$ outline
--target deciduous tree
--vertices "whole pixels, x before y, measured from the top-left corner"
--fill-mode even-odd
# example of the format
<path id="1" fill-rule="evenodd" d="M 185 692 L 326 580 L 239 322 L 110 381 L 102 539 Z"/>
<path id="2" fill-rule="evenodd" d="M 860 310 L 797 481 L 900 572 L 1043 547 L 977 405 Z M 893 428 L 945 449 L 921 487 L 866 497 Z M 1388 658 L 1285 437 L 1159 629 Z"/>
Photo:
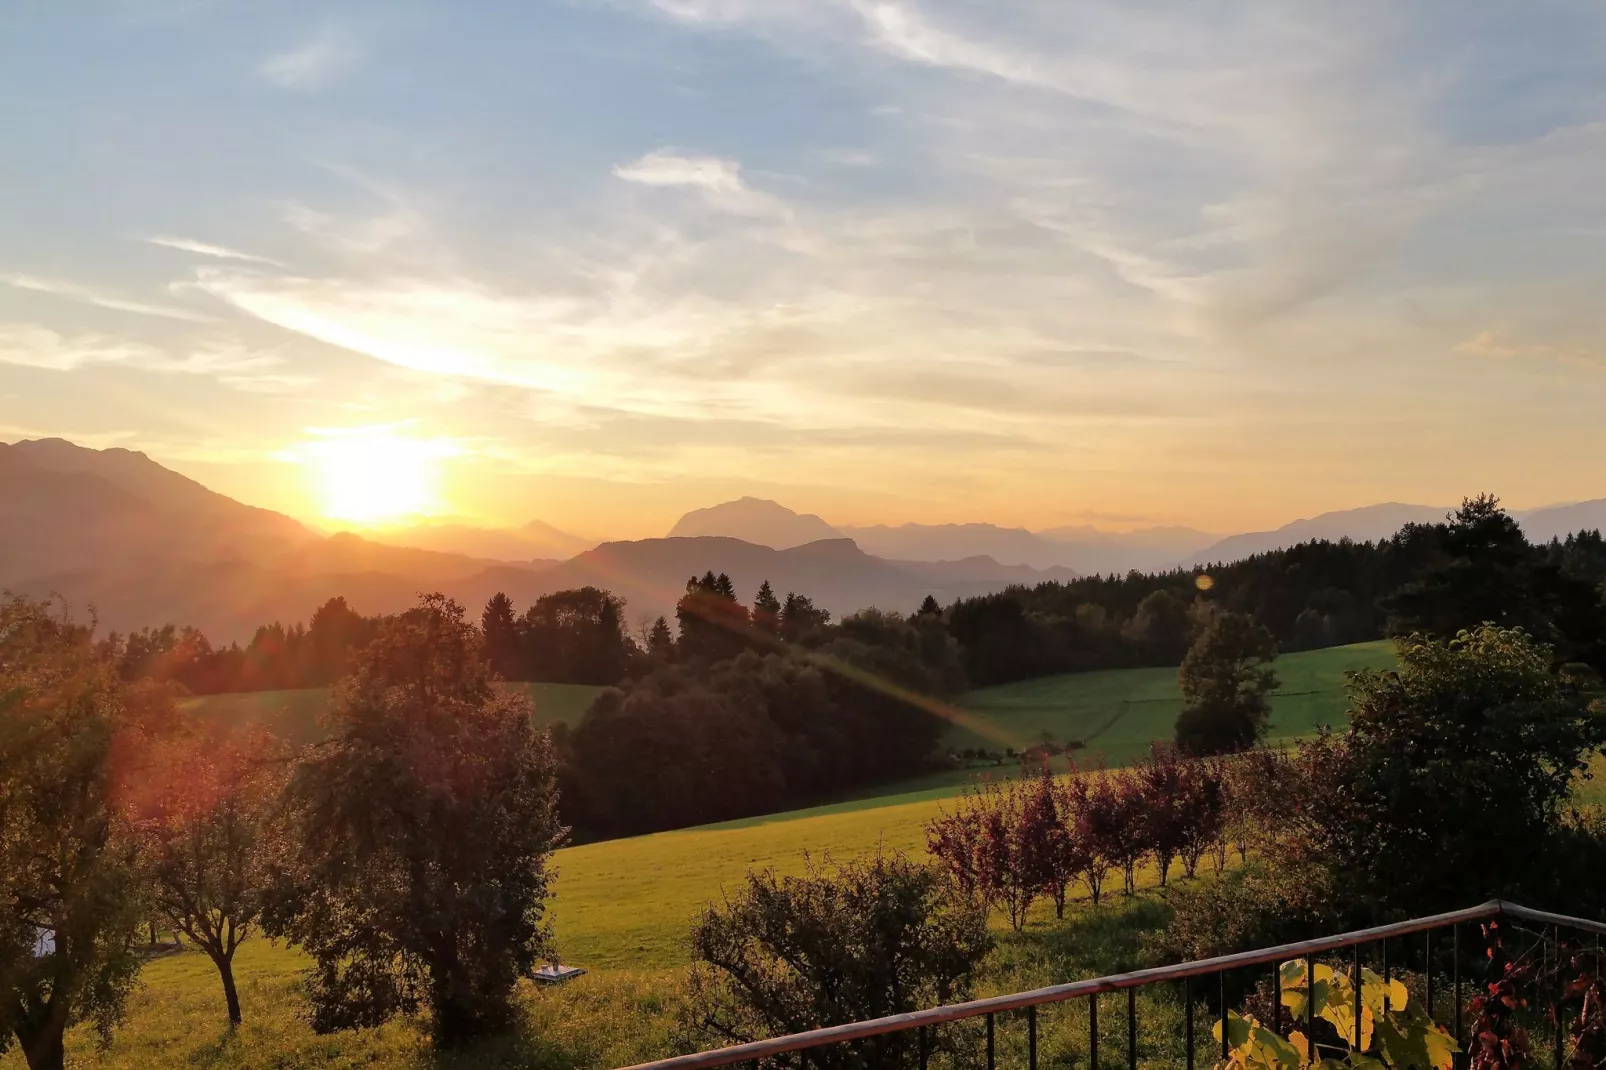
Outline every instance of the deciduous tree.
<path id="1" fill-rule="evenodd" d="M 437 1044 L 450 1048 L 511 1023 L 515 984 L 533 973 L 550 948 L 543 912 L 551 881 L 549 858 L 566 833 L 557 820 L 553 750 L 523 697 L 494 688 L 479 636 L 456 602 L 431 594 L 418 607 L 385 624 L 339 688 L 331 711 L 332 737 L 295 771 L 288 790 L 298 840 L 283 883 L 265 920 L 267 930 L 304 947 L 313 959 L 309 982 L 315 1030 L 363 1027 L 428 1006 Z"/>
<path id="2" fill-rule="evenodd" d="M 286 767 L 272 739 L 261 734 L 229 739 L 214 732 L 193 731 L 156 754 L 150 777 L 141 793 L 137 825 L 143 867 L 155 911 L 205 953 L 219 971 L 229 1023 L 239 1025 L 242 1013 L 233 971 L 234 954 L 255 929 L 265 905 L 272 854 L 272 823 Z"/>
<path id="3" fill-rule="evenodd" d="M 126 684 L 92 646 L 89 633 L 49 603 L 12 598 L 0 602 L 0 1053 L 16 1042 L 31 1070 L 62 1070 L 64 1033 L 75 1022 L 92 1022 L 105 1039 L 120 1017 L 140 964 L 134 948 L 144 916 L 138 858 L 126 811 L 130 784 L 143 773 L 150 744 L 171 730 L 175 712 L 166 688 Z"/>
<path id="4" fill-rule="evenodd" d="M 1270 664 L 1276 657 L 1276 643 L 1271 633 L 1246 614 L 1217 611 L 1209 614 L 1179 669 L 1179 683 L 1186 704 L 1176 723 L 1176 744 L 1183 752 L 1202 756 L 1247 750 L 1265 734 L 1269 711 L 1268 696 L 1279 684 Z"/>

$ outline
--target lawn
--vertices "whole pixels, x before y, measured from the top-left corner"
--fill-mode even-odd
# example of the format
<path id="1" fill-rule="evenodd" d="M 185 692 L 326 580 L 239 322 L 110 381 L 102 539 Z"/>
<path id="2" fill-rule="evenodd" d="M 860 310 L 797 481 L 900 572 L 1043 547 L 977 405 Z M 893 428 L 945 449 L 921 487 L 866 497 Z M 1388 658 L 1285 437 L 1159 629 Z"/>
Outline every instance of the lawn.
<path id="1" fill-rule="evenodd" d="M 959 748 L 1022 748 L 1048 739 L 1060 743 L 1079 741 L 1085 745 L 1087 759 L 1101 757 L 1112 765 L 1125 764 L 1145 751 L 1153 740 L 1169 738 L 1182 704 L 1175 668 L 1100 671 L 1047 677 L 972 691 L 958 704 L 980 728 L 955 726 L 947 733 L 950 744 Z M 1309 734 L 1321 725 L 1343 724 L 1346 707 L 1345 673 L 1351 670 L 1392 667 L 1395 661 L 1392 643 L 1381 641 L 1283 655 L 1274 664 L 1281 685 L 1273 696 L 1269 738 L 1275 741 Z"/>
<path id="2" fill-rule="evenodd" d="M 220 993 L 211 964 L 194 952 L 163 955 L 150 962 L 110 1050 L 98 1051 L 92 1033 L 81 1026 L 72 1033 L 69 1065 L 131 1067 L 369 1067 L 420 1070 L 483 1067 L 599 1070 L 669 1053 L 675 1049 L 676 1009 L 689 959 L 686 936 L 697 913 L 756 868 L 800 871 L 803 852 L 848 856 L 879 849 L 922 851 L 924 824 L 957 789 L 953 783 L 925 783 L 888 795 L 691 829 L 572 847 L 558 852 L 555 895 L 549 906 L 560 956 L 589 974 L 561 988 L 526 992 L 530 1029 L 453 1058 L 437 1057 L 415 1023 L 318 1038 L 307 1027 L 297 978 L 307 962 L 297 951 L 255 939 L 244 947 L 236 964 L 247 1023 L 232 1037 L 224 1027 Z M 1150 734 L 1165 735 L 1178 700 L 1163 687 L 1169 670 L 1031 681 L 973 693 L 965 705 L 1009 738 L 1027 744 L 1046 728 L 1060 738 L 1083 731 L 1116 762 L 1141 750 Z M 1129 900 L 1113 889 L 1111 903 L 1099 909 L 1076 903 L 1062 924 L 1040 903 L 1024 934 L 1013 934 L 995 917 L 999 946 L 978 984 L 982 994 L 1011 991 L 1153 964 L 1152 934 L 1169 916 L 1162 900 L 1148 893 Z M 1341 673 L 1345 668 L 1387 664 L 1391 652 L 1380 644 L 1284 657 L 1278 665 L 1286 685 L 1276 704 L 1274 731 L 1284 736 L 1342 719 Z M 1041 1024 L 1041 1047 L 1050 1062 L 1085 1061 L 1085 1009 L 1079 1005 L 1047 1011 Z M 1171 1056 L 1178 1024 L 1174 995 L 1145 994 L 1140 1042 L 1146 1063 Z M 270 696 L 225 696 L 236 705 L 207 699 L 212 715 L 289 717 L 318 707 L 303 691 Z M 1001 1062 L 1024 1062 L 1019 1024 L 1000 1025 Z M 1124 1055 L 1124 1022 L 1112 1014 L 1101 1048 Z M 1118 716 L 1098 714 L 1097 695 L 1117 704 Z M 20 1070 L 16 1052 L 0 1058 L 0 1070 Z M 1139 888 L 1153 887 L 1156 875 L 1140 870 Z M 544 715 L 558 719 L 555 693 Z M 1600 788 L 1597 780 L 1583 786 L 1586 799 Z"/>
<path id="3" fill-rule="evenodd" d="M 564 849 L 555 858 L 559 876 L 550 909 L 559 955 L 591 973 L 562 989 L 529 993 L 533 1034 L 458 1061 L 436 1060 L 416 1026 L 405 1024 L 332 1037 L 317 1037 L 304 1025 L 296 979 L 306 960 L 293 950 L 254 940 L 242 950 L 237 969 L 248 1022 L 233 1038 L 223 1029 L 221 1001 L 211 964 L 194 952 L 153 959 L 110 1051 L 97 1052 L 87 1029 L 75 1030 L 70 1059 L 83 1066 L 321 1067 L 600 1067 L 628 1062 L 669 1051 L 673 1003 L 689 959 L 686 934 L 699 911 L 755 868 L 800 871 L 803 852 L 849 856 L 878 849 L 923 851 L 925 822 L 981 770 L 968 770 L 892 786 L 883 793 L 810 809 Z M 1057 740 L 1080 739 L 1114 765 L 1131 759 L 1155 739 L 1168 737 L 1180 704 L 1174 668 L 1053 677 L 972 692 L 960 703 L 988 734 L 949 731 L 954 746 L 1024 747 L 1048 734 Z M 1158 903 L 1144 898 L 1096 912 L 1081 907 L 1067 928 L 1054 923 L 1050 907 L 1040 906 L 1025 937 L 1000 932 L 1002 945 L 984 989 L 1005 991 L 1128 967 L 1140 951 L 1128 921 L 1152 928 Z M 1283 739 L 1344 718 L 1343 671 L 1391 664 L 1393 651 L 1384 643 L 1288 655 L 1277 662 L 1283 685 L 1273 703 L 1273 735 Z M 302 738 L 315 738 L 326 690 L 206 696 L 186 703 L 202 716 L 275 725 Z M 558 685 L 515 685 L 528 688 L 542 723 L 577 722 L 595 689 Z M 0 1060 L 3 1070 L 22 1066 L 14 1052 Z M 1045 1045 L 1058 1030 L 1045 1021 Z M 1155 874 L 1144 872 L 1139 884 L 1152 885 Z M 1096 945 L 1098 961 L 1085 958 Z"/>

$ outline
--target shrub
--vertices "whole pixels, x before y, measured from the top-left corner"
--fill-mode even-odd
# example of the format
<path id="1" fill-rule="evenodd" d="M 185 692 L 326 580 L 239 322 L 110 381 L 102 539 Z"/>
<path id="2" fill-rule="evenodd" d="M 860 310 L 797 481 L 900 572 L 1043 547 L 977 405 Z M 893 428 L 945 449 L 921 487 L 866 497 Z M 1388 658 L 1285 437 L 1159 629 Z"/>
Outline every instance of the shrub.
<path id="1" fill-rule="evenodd" d="M 722 904 L 711 905 L 692 930 L 691 943 L 697 962 L 691 976 L 686 1025 L 697 1040 L 736 1043 L 905 1012 L 971 997 L 973 974 L 992 947 L 984 910 L 969 901 L 936 870 L 916 864 L 901 854 L 881 854 L 843 863 L 807 861 L 803 876 L 780 878 L 772 871 L 748 874 L 747 885 Z M 913 1066 L 917 1059 L 915 1036 L 907 1032 L 882 1035 L 851 1045 L 830 1045 L 810 1052 L 809 1064 L 823 1069 Z"/>

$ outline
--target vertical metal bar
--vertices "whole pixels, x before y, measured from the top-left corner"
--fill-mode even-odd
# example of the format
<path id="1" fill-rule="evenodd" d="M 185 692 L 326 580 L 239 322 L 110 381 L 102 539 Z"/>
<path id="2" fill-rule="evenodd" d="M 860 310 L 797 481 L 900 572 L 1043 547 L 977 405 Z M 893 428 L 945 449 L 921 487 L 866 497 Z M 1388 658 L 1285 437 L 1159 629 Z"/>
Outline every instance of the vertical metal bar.
<path id="1" fill-rule="evenodd" d="M 1272 1018 L 1271 1026 L 1273 1032 L 1280 1034 L 1281 1012 L 1281 987 L 1280 964 L 1273 962 L 1273 971 Z"/>
<path id="2" fill-rule="evenodd" d="M 1223 1062 L 1228 1061 L 1230 1053 L 1228 1009 L 1226 991 L 1226 970 L 1218 972 L 1220 1007 L 1221 1044 L 1221 1054 Z"/>
<path id="3" fill-rule="evenodd" d="M 1362 970 L 1362 948 L 1360 944 L 1355 944 L 1353 957 L 1354 1013 L 1352 1051 L 1361 1052 L 1363 1045 L 1362 1022 L 1363 1007 L 1362 1000 L 1363 981 Z"/>
<path id="4" fill-rule="evenodd" d="M 1462 1046 L 1462 995 L 1460 957 L 1460 923 L 1452 926 L 1453 933 L 1452 950 L 1453 957 L 1452 970 L 1452 979 L 1454 991 L 1454 1013 L 1455 1019 L 1454 1038 L 1459 1048 Z"/>
<path id="5" fill-rule="evenodd" d="M 1183 998 L 1185 1021 L 1186 1070 L 1195 1070 L 1195 1050 L 1194 1019 L 1192 993 L 1192 978 L 1183 978 Z"/>
<path id="6" fill-rule="evenodd" d="M 918 1050 L 920 1070 L 927 1070 L 929 1059 L 928 1027 L 922 1025 L 918 1030 Z"/>
<path id="7" fill-rule="evenodd" d="M 987 1070 L 995 1070 L 995 1027 L 994 1014 L 990 1012 L 986 1015 L 986 1047 L 987 1057 L 986 1066 Z"/>
<path id="8" fill-rule="evenodd" d="M 1392 1009 L 1390 1003 L 1390 967 L 1388 958 L 1387 937 L 1380 940 L 1380 949 L 1381 971 L 1383 986 L 1383 1010 L 1385 1017 Z"/>
<path id="9" fill-rule="evenodd" d="M 1137 1064 L 1137 1022 L 1135 997 L 1137 988 L 1133 987 L 1127 989 L 1127 1030 L 1128 1064 L 1129 1070 L 1136 1070 Z"/>
<path id="10" fill-rule="evenodd" d="M 1433 934 L 1430 929 L 1425 936 L 1425 949 L 1424 968 L 1426 976 L 1426 1009 L 1428 1016 L 1432 1019 L 1434 1012 L 1434 977 L 1432 953 Z"/>
<path id="11" fill-rule="evenodd" d="M 1090 1022 L 1089 1033 L 1090 1070 L 1098 1070 L 1099 1059 L 1098 1054 L 1099 1031 L 1098 1024 L 1098 996 L 1096 992 L 1089 995 L 1089 1018 Z"/>
<path id="12" fill-rule="evenodd" d="M 1556 964 L 1556 976 L 1554 986 L 1555 1001 L 1554 1005 L 1555 1037 L 1554 1070 L 1562 1070 L 1565 1051 L 1565 1034 L 1563 1026 L 1562 1005 L 1565 983 L 1560 927 L 1552 925 L 1552 935 L 1555 945 L 1553 960 Z"/>
<path id="13" fill-rule="evenodd" d="M 1028 1036 L 1029 1070 L 1037 1070 L 1037 1010 L 1036 1005 L 1030 1005 L 1028 1009 Z"/>
<path id="14" fill-rule="evenodd" d="M 1314 1022 L 1315 1018 L 1314 1006 L 1315 1002 L 1315 979 L 1314 970 L 1315 960 L 1313 954 L 1306 954 L 1306 1035 L 1308 1039 L 1308 1051 L 1312 1066 L 1318 1061 L 1316 1053 Z"/>

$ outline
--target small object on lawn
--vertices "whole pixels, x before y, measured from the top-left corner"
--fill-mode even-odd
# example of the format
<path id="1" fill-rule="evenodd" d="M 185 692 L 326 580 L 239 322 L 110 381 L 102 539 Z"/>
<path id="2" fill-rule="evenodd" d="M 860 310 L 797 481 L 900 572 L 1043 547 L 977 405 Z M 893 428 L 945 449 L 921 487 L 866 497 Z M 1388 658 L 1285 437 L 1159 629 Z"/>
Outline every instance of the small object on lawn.
<path id="1" fill-rule="evenodd" d="M 571 966 L 565 966 L 558 963 L 549 963 L 539 968 L 535 973 L 534 980 L 543 984 L 556 984 L 568 981 L 585 973 L 584 969 Z"/>

